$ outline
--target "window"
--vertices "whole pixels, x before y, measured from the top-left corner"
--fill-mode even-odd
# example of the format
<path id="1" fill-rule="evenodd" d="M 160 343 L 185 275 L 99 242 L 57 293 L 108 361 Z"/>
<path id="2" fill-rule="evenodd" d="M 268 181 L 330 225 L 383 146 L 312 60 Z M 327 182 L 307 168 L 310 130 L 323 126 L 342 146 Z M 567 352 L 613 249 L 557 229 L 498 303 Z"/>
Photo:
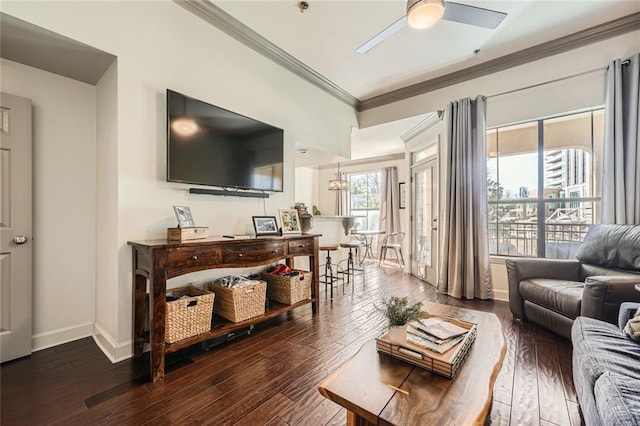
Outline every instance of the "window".
<path id="1" fill-rule="evenodd" d="M 557 258 L 573 258 L 590 225 L 600 221 L 601 171 L 594 165 L 599 165 L 604 133 L 604 111 L 600 109 L 584 113 L 572 114 L 492 129 L 487 132 L 488 200 L 490 255 L 523 256 Z"/>
<path id="2" fill-rule="evenodd" d="M 348 175 L 349 183 L 349 201 L 350 215 L 358 216 L 355 222 L 356 229 L 365 230 L 378 230 L 380 209 L 380 200 L 381 172 L 378 171 L 355 174 Z"/>

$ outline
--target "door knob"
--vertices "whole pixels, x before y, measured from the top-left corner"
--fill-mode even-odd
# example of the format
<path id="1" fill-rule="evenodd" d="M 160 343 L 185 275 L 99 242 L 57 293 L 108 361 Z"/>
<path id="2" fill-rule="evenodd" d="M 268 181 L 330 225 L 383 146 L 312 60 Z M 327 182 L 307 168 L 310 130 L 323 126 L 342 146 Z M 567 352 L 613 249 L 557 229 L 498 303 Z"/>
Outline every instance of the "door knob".
<path id="1" fill-rule="evenodd" d="M 17 244 L 15 245 L 20 245 L 26 243 L 28 239 L 26 236 L 22 235 L 19 235 L 13 238 L 13 243 Z"/>

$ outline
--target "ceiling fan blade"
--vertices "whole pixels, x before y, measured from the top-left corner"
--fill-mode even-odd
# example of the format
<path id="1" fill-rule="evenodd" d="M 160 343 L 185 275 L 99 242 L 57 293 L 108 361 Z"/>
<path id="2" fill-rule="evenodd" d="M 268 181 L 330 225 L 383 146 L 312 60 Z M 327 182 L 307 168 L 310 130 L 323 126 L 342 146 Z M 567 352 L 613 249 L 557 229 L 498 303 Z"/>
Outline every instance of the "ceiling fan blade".
<path id="1" fill-rule="evenodd" d="M 403 16 L 396 21 L 356 49 L 357 53 L 363 54 L 367 52 L 372 49 L 392 35 L 394 34 L 407 25 L 407 21 L 406 16 Z"/>
<path id="2" fill-rule="evenodd" d="M 442 19 L 491 29 L 494 29 L 506 18 L 507 14 L 502 12 L 467 5 L 446 1 L 445 6 L 445 11 Z"/>

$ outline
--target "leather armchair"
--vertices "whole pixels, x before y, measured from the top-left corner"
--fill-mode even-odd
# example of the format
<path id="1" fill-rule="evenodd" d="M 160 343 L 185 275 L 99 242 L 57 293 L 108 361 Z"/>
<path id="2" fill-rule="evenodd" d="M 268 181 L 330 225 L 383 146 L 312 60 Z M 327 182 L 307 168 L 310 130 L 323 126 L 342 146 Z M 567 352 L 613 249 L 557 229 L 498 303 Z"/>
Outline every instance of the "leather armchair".
<path id="1" fill-rule="evenodd" d="M 592 225 L 577 253 L 576 259 L 566 260 L 527 258 L 510 258 L 505 261 L 507 269 L 509 285 L 509 305 L 514 317 L 540 324 L 565 337 L 570 338 L 573 321 L 578 316 L 585 316 L 616 324 L 621 303 L 628 301 L 640 301 L 640 292 L 635 290 L 635 285 L 640 283 L 640 225 Z"/>

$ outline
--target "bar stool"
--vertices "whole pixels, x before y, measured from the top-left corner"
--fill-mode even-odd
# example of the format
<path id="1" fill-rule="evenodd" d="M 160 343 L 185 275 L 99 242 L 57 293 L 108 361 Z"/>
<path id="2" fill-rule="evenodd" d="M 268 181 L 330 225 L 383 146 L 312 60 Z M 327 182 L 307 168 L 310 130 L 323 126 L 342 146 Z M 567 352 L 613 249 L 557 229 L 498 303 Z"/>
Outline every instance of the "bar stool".
<path id="1" fill-rule="evenodd" d="M 327 253 L 325 264 L 320 266 L 324 266 L 324 275 L 321 276 L 321 278 L 325 278 L 318 281 L 325 284 L 325 292 L 328 284 L 331 288 L 330 293 L 331 300 L 333 297 L 333 283 L 342 280 L 344 284 L 344 278 L 339 278 L 340 270 L 341 269 L 338 264 L 332 265 L 331 252 L 338 250 L 338 245 L 327 245 L 323 246 L 319 246 L 319 251 L 326 251 Z M 334 274 L 334 265 L 336 269 Z M 344 291 L 344 285 L 343 286 L 343 293 Z"/>
<path id="2" fill-rule="evenodd" d="M 347 269 L 342 273 L 347 275 L 347 283 L 351 283 L 350 282 L 351 277 L 355 282 L 355 274 L 362 274 L 364 282 L 364 269 L 363 262 L 358 262 L 363 268 L 356 268 L 353 255 L 353 249 L 355 249 L 356 259 L 358 258 L 358 253 L 360 248 L 363 247 L 363 243 L 358 241 L 351 241 L 346 243 L 340 243 L 340 248 L 349 248 L 348 258 L 339 263 L 346 262 L 347 264 Z"/>

